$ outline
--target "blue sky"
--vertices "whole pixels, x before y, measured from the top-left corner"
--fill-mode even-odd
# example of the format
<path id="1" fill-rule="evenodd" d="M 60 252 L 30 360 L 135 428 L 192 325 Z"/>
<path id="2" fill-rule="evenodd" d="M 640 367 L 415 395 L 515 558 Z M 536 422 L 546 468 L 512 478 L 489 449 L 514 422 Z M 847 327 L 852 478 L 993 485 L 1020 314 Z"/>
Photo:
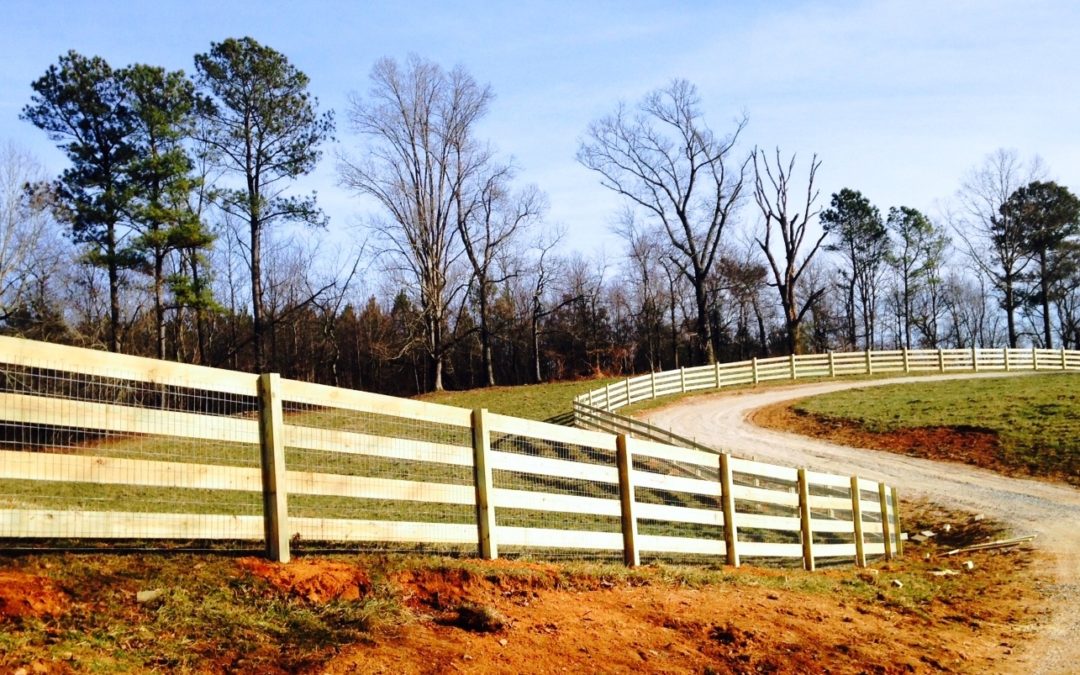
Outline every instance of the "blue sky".
<path id="1" fill-rule="evenodd" d="M 0 34 L 0 139 L 12 139 L 34 151 L 53 173 L 62 169 L 65 160 L 40 131 L 17 117 L 31 95 L 30 84 L 67 49 L 104 57 L 116 67 L 137 61 L 192 71 L 192 56 L 224 38 L 249 35 L 280 51 L 309 76 L 322 105 L 337 111 L 341 147 L 356 146 L 344 116 L 349 91 L 365 92 L 368 72 L 377 58 L 415 53 L 448 66 L 460 64 L 493 88 L 497 98 L 480 130 L 503 154 L 514 156 L 523 182 L 536 183 L 551 199 L 550 220 L 568 226 L 568 246 L 617 260 L 621 246 L 608 229 L 619 203 L 573 157 L 588 122 L 679 76 L 698 84 L 710 126 L 724 132 L 743 111 L 749 116 L 742 151 L 758 146 L 820 157 L 822 201 L 844 186 L 860 190 L 882 209 L 902 204 L 937 213 L 937 203 L 954 193 L 964 173 L 1000 146 L 1043 157 L 1053 178 L 1080 191 L 1080 2 L 671 2 L 259 2 L 69 2 L 8 0 Z M 321 168 L 300 187 L 317 189 L 336 236 L 347 236 L 371 208 L 338 188 L 330 151 Z M 747 208 L 744 220 L 752 225 L 755 213 Z"/>

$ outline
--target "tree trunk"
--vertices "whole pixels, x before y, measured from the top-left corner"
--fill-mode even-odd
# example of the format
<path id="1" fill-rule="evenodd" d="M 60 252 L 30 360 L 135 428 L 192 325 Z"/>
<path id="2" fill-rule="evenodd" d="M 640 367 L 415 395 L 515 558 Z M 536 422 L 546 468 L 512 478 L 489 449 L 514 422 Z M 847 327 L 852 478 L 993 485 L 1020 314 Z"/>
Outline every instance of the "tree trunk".
<path id="1" fill-rule="evenodd" d="M 165 313 L 163 294 L 163 274 L 164 254 L 155 250 L 154 257 L 154 290 L 156 341 L 157 358 L 161 360 L 165 359 L 166 346 Z"/>
<path id="2" fill-rule="evenodd" d="M 701 354 L 705 364 L 712 364 L 716 361 L 712 338 L 711 324 L 708 315 L 708 306 L 705 288 L 705 279 L 703 274 L 698 276 L 694 281 L 697 310 L 697 325 Z"/>
<path id="3" fill-rule="evenodd" d="M 250 222 L 251 252 L 251 272 L 253 320 L 253 341 L 255 353 L 255 370 L 259 373 L 265 372 L 266 364 L 264 349 L 262 297 L 261 270 L 261 253 L 260 230 L 257 218 L 253 216 Z"/>
<path id="4" fill-rule="evenodd" d="M 1043 324 L 1045 344 L 1046 349 L 1053 349 L 1052 329 L 1050 311 L 1047 252 L 1044 250 L 1040 252 L 1040 281 L 1041 301 L 1043 313 Z"/>
<path id="5" fill-rule="evenodd" d="M 110 304 L 109 350 L 116 353 L 120 352 L 120 326 L 121 322 L 119 292 L 119 271 L 117 259 L 115 223 L 107 226 L 106 241 L 107 250 Z"/>
<path id="6" fill-rule="evenodd" d="M 486 386 L 495 386 L 492 358 L 491 337 L 488 326 L 488 309 L 487 284 L 485 280 L 481 280 L 478 287 L 479 295 L 479 309 L 482 369 L 485 379 Z"/>
<path id="7" fill-rule="evenodd" d="M 1012 275 L 1007 275 L 1004 280 L 1004 302 L 1007 319 L 1007 325 L 1009 346 L 1012 348 L 1017 348 L 1017 336 L 1015 324 L 1015 305 L 1013 283 Z"/>

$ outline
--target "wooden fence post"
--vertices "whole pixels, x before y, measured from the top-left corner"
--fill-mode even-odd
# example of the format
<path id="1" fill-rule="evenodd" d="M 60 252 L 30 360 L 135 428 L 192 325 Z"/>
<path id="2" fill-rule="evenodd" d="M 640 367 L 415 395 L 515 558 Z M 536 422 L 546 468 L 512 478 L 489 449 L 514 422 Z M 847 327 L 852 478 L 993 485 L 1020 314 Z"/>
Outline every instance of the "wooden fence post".
<path id="1" fill-rule="evenodd" d="M 650 372 L 651 399 L 655 399 L 657 397 L 656 382 L 656 374 L 654 370 Z"/>
<path id="2" fill-rule="evenodd" d="M 757 357 L 752 357 L 752 376 L 753 384 L 756 385 L 759 383 L 758 362 Z"/>
<path id="3" fill-rule="evenodd" d="M 621 520 L 624 549 L 624 562 L 627 566 L 634 567 L 640 565 L 640 558 L 636 540 L 638 528 L 634 510 L 635 500 L 632 467 L 632 455 L 628 445 L 628 437 L 624 434 L 619 434 L 616 439 L 618 472 L 619 476 L 619 490 L 621 509 Z"/>
<path id="4" fill-rule="evenodd" d="M 879 503 L 881 514 L 881 522 L 885 553 L 885 560 L 892 560 L 892 544 L 890 534 L 887 492 L 887 486 L 883 483 L 879 483 Z"/>
<path id="5" fill-rule="evenodd" d="M 793 380 L 797 379 L 796 368 L 796 362 L 795 355 L 793 352 L 789 357 L 790 378 Z"/>
<path id="6" fill-rule="evenodd" d="M 939 347 L 937 350 L 938 362 L 939 368 L 939 372 L 944 373 L 945 371 L 945 367 L 944 354 L 943 349 Z"/>
<path id="7" fill-rule="evenodd" d="M 828 353 L 829 359 L 829 374 L 830 378 L 835 378 L 836 375 L 835 370 L 835 356 L 834 352 L 830 350 Z"/>
<path id="8" fill-rule="evenodd" d="M 977 373 L 979 372 L 978 353 L 977 347 L 972 346 L 971 353 L 973 372 Z"/>
<path id="9" fill-rule="evenodd" d="M 1004 369 L 1007 373 L 1011 370 L 1009 358 L 1009 348 L 1004 346 L 1003 350 L 1003 356 Z"/>
<path id="10" fill-rule="evenodd" d="M 798 480 L 800 523 L 804 569 L 808 571 L 814 571 L 815 567 L 812 546 L 813 533 L 812 529 L 809 496 L 809 487 L 805 468 L 798 468 Z"/>
<path id="11" fill-rule="evenodd" d="M 1039 371 L 1038 356 L 1036 346 L 1032 346 L 1031 350 L 1032 360 L 1032 367 L 1034 371 Z"/>
<path id="12" fill-rule="evenodd" d="M 740 567 L 740 559 L 737 548 L 738 544 L 735 504 L 733 492 L 733 485 L 732 474 L 729 461 L 731 457 L 726 453 L 720 453 L 719 464 L 721 487 L 721 505 L 724 527 L 725 546 L 727 563 L 735 567 Z"/>
<path id="13" fill-rule="evenodd" d="M 685 366 L 680 367 L 680 387 L 682 393 L 686 393 L 687 389 L 686 389 Z"/>
<path id="14" fill-rule="evenodd" d="M 872 351 L 868 348 L 865 352 L 866 375 L 873 375 L 872 358 Z"/>
<path id="15" fill-rule="evenodd" d="M 280 394 L 280 376 L 275 373 L 260 374 L 258 385 L 261 461 L 263 494 L 264 528 L 267 555 L 272 561 L 284 563 L 290 560 L 286 483 L 286 471 L 284 451 L 283 409 Z"/>
<path id="16" fill-rule="evenodd" d="M 721 388 L 721 376 L 720 372 L 721 368 L 719 360 L 714 365 L 714 370 L 716 385 L 717 389 Z M 1064 367 L 1064 355 L 1063 357 L 1063 369 Z"/>
<path id="17" fill-rule="evenodd" d="M 630 378 L 627 378 L 625 381 L 626 405 L 630 405 L 632 401 L 631 400 L 631 387 Z"/>
<path id="18" fill-rule="evenodd" d="M 490 448 L 490 435 L 486 423 L 487 409 L 479 408 L 472 411 L 472 432 L 474 463 L 474 477 L 479 556 L 483 559 L 490 560 L 498 558 L 497 542 L 495 532 L 496 525 L 494 504 L 492 498 L 493 488 L 492 471 L 488 459 Z"/>
<path id="19" fill-rule="evenodd" d="M 857 475 L 853 475 L 850 480 L 850 486 L 852 501 L 852 507 L 854 530 L 854 541 L 856 549 L 856 566 L 865 568 L 866 564 L 864 545 L 863 524 L 862 519 L 859 480 Z"/>
<path id="20" fill-rule="evenodd" d="M 903 367 L 905 375 L 910 373 L 909 360 L 909 351 L 905 346 L 902 351 L 903 357 Z"/>
<path id="21" fill-rule="evenodd" d="M 1060 351 L 1061 364 L 1061 368 L 1063 371 L 1067 370 L 1067 354 L 1066 350 L 1063 346 Z"/>
<path id="22" fill-rule="evenodd" d="M 903 557 L 903 546 L 900 511 L 900 505 L 898 495 L 898 491 L 896 487 L 891 487 L 891 493 L 893 512 L 893 531 L 895 539 L 895 552 L 898 557 Z"/>

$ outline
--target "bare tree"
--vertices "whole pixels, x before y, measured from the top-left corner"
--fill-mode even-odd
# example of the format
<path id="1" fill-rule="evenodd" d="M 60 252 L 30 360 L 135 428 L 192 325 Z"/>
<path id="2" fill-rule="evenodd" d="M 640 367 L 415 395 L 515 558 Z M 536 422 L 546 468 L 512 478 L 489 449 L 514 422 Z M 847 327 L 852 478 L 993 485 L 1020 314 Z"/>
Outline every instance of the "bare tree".
<path id="1" fill-rule="evenodd" d="M 489 160 L 486 149 L 477 147 L 473 138 L 476 124 L 486 112 L 493 95 L 489 87 L 479 85 L 461 66 L 449 71 L 413 55 L 403 67 L 388 57 L 377 62 L 371 73 L 372 87 L 366 100 L 353 94 L 349 115 L 352 128 L 369 139 L 364 158 L 341 157 L 339 171 L 342 183 L 358 194 L 374 198 L 391 217 L 375 222 L 386 254 L 395 259 L 415 287 L 422 315 L 433 389 L 443 390 L 443 371 L 449 345 L 447 326 L 452 302 L 461 289 L 453 287 L 451 268 L 463 253 L 457 234 L 463 193 Z"/>
<path id="2" fill-rule="evenodd" d="M 734 163 L 731 154 L 747 119 L 741 118 L 730 135 L 719 139 L 703 121 L 697 88 L 687 80 L 677 79 L 670 84 L 647 95 L 632 112 L 621 103 L 614 113 L 591 124 L 577 154 L 578 161 L 601 175 L 603 185 L 624 197 L 647 214 L 650 222 L 663 231 L 674 249 L 672 260 L 693 287 L 697 312 L 697 332 L 699 352 L 707 363 L 716 361 L 709 315 L 708 278 L 717 259 L 723 230 L 739 204 L 747 161 Z"/>
<path id="3" fill-rule="evenodd" d="M 755 150 L 753 157 L 755 173 L 755 200 L 764 219 L 764 238 L 757 238 L 756 242 L 767 258 L 773 275 L 772 284 L 778 291 L 783 312 L 789 353 L 796 354 L 801 347 L 800 332 L 803 321 L 808 311 L 825 292 L 825 287 L 811 287 L 803 300 L 799 298 L 799 283 L 829 232 L 824 229 L 816 239 L 806 240 L 809 221 L 818 214 L 815 203 L 820 193 L 814 187 L 814 181 L 820 162 L 815 154 L 811 159 L 806 184 L 805 198 L 799 207 L 790 203 L 796 156 L 792 155 L 785 168 L 777 148 L 774 169 L 763 151 Z M 774 231 L 779 233 L 781 262 L 776 249 Z M 809 250 L 803 250 L 806 243 L 810 243 Z"/>
<path id="4" fill-rule="evenodd" d="M 1015 314 L 1021 303 L 1018 293 L 1018 284 L 1025 269 L 1030 262 L 1023 225 L 1006 209 L 1004 213 L 1001 208 L 1018 188 L 1041 179 L 1045 173 L 1040 159 L 1036 157 L 1025 166 L 1014 150 L 999 149 L 986 157 L 981 165 L 972 169 L 964 179 L 956 196 L 959 208 L 950 217 L 951 224 L 963 242 L 971 261 L 991 282 L 1001 295 L 1001 305 L 1006 314 L 1008 342 L 1010 347 L 1016 347 L 1018 338 Z"/>
<path id="5" fill-rule="evenodd" d="M 10 141 L 0 148 L 0 319 L 5 319 L 17 309 L 30 289 L 29 279 L 35 266 L 43 262 L 40 257 L 43 252 L 37 249 L 38 243 L 44 238 L 47 229 L 56 227 L 49 214 L 47 189 L 44 183 L 46 176 L 40 164 L 29 152 Z M 38 192 L 31 191 L 36 184 Z"/>
<path id="6" fill-rule="evenodd" d="M 516 194 L 512 193 L 508 184 L 513 172 L 508 166 L 491 166 L 485 170 L 478 167 L 478 184 L 471 190 L 460 190 L 457 223 L 458 233 L 473 271 L 473 285 L 477 299 L 483 377 L 487 386 L 496 385 L 492 360 L 492 335 L 490 323 L 490 307 L 491 295 L 495 286 L 506 281 L 507 276 L 516 272 L 507 271 L 500 276 L 496 271 L 496 262 L 516 241 L 523 230 L 546 210 L 546 197 L 533 185 Z M 472 203 L 466 208 L 462 206 L 469 198 Z"/>

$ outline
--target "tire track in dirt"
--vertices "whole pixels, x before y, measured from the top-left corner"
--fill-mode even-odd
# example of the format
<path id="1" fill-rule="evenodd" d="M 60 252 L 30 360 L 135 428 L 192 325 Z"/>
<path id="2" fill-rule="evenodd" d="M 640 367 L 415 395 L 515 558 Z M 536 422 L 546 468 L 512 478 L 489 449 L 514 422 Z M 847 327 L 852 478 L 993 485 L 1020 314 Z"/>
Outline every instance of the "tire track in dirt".
<path id="1" fill-rule="evenodd" d="M 793 434 L 761 428 L 747 420 L 751 412 L 765 406 L 839 390 L 879 386 L 888 384 L 929 382 L 947 379 L 1003 376 L 999 375 L 967 375 L 963 376 L 932 376 L 877 381 L 832 382 L 696 397 L 637 415 L 650 423 L 743 457 L 792 466 L 805 466 L 821 471 L 858 475 L 894 485 L 905 495 L 926 497 L 942 503 L 981 512 L 1010 525 L 1016 535 L 1036 534 L 1036 545 L 1055 556 L 1057 585 L 1053 590 L 1051 619 L 1041 627 L 1016 661 L 1004 665 L 1008 672 L 1060 674 L 1077 672 L 1080 662 L 1080 547 L 1080 490 L 1064 485 L 1004 476 L 979 468 L 838 445 Z"/>

